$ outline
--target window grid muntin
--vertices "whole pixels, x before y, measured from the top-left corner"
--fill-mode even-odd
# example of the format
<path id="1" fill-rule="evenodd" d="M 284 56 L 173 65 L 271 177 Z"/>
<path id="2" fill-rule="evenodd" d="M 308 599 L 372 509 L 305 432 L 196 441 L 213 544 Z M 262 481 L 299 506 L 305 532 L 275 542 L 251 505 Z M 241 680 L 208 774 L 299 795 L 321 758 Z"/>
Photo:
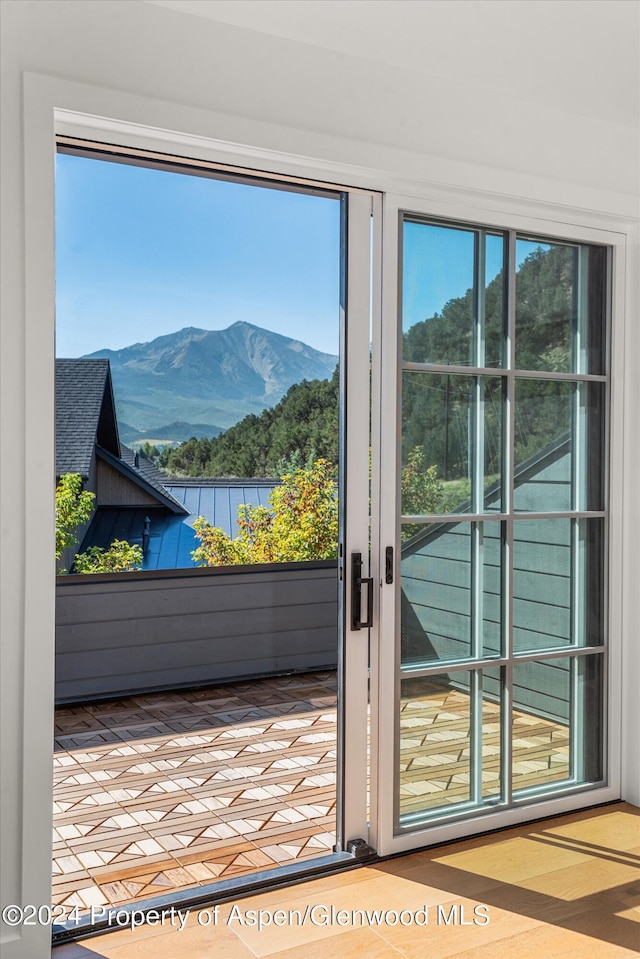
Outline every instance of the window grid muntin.
<path id="1" fill-rule="evenodd" d="M 606 373 L 586 373 L 582 371 L 584 355 L 575 339 L 580 325 L 580 316 L 572 323 L 572 364 L 575 372 L 516 369 L 516 241 L 522 239 L 574 248 L 578 259 L 579 292 L 574 299 L 579 310 L 584 296 L 583 261 L 594 244 L 530 235 L 518 231 L 459 224 L 399 212 L 398 311 L 398 391 L 400 410 L 402 402 L 402 374 L 408 371 L 421 372 L 458 373 L 477 377 L 491 375 L 504 377 L 507 387 L 503 402 L 502 484 L 506 491 L 502 498 L 503 513 L 423 514 L 419 516 L 402 515 L 400 485 L 402 460 L 400 436 L 396 466 L 397 494 L 397 527 L 410 523 L 480 523 L 486 521 L 504 521 L 507 536 L 502 551 L 504 588 L 502 603 L 502 627 L 504 659 L 470 659 L 454 663 L 443 661 L 418 671 L 403 665 L 398 652 L 398 702 L 402 678 L 410 676 L 427 675 L 464 669 L 503 668 L 502 715 L 510 720 L 502 723 L 501 736 L 503 808 L 569 791 L 592 789 L 596 783 L 580 783 L 575 780 L 575 722 L 577 671 L 575 658 L 584 655 L 601 656 L 603 683 L 607 673 L 608 519 L 608 510 L 580 510 L 578 484 L 573 482 L 578 442 L 571 442 L 572 503 L 575 509 L 550 512 L 515 512 L 515 384 L 517 379 L 540 379 L 577 384 L 572 393 L 575 417 L 579 416 L 580 384 L 597 383 L 609 384 L 610 330 L 611 251 L 607 249 L 603 280 L 604 294 L 600 367 Z M 418 222 L 461 229 L 475 229 L 476 237 L 503 233 L 507 255 L 503 259 L 503 312 L 504 334 L 501 352 L 507 364 L 501 367 L 447 365 L 406 361 L 403 355 L 402 292 L 404 222 Z M 514 653 L 513 630 L 513 559 L 514 523 L 523 520 L 571 518 L 576 529 L 579 519 L 603 518 L 603 579 L 604 595 L 602 625 L 603 643 L 597 646 L 576 646 L 573 641 L 568 647 L 521 654 Z M 571 670 L 570 756 L 572 779 L 513 793 L 512 752 L 513 668 L 516 663 L 535 662 L 555 658 L 569 658 Z M 395 763 L 395 833 L 416 829 L 429 820 L 445 821 L 458 816 L 444 805 L 438 811 L 415 814 L 415 824 L 408 826 L 399 820 L 399 763 Z M 610 390 L 606 388 L 602 415 L 605 463 L 601 501 L 608 506 L 610 416 Z M 606 688 L 603 684 L 602 729 L 603 771 L 606 767 Z M 476 360 L 480 363 L 478 327 L 481 317 L 475 314 L 473 333 Z M 477 252 L 474 258 L 474 305 L 480 285 Z M 472 493 L 476 484 L 476 462 L 480 454 L 474 442 L 472 454 L 473 462 Z M 468 817 L 482 813 L 487 807 L 480 804 L 467 812 Z M 399 747 L 399 711 L 396 707 L 396 755 Z M 480 618 L 473 603 L 474 633 Z M 572 620 L 578 606 L 572 593 Z M 572 590 L 580 585 L 574 575 Z M 586 363 L 591 359 L 589 342 Z M 478 735 L 471 730 L 471 742 Z"/>

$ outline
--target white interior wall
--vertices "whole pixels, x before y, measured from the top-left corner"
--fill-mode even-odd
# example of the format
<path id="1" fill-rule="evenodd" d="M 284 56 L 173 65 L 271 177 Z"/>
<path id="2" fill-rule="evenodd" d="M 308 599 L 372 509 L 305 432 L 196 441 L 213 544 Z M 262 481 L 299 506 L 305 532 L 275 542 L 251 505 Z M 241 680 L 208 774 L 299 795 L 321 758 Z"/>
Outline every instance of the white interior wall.
<path id="1" fill-rule="evenodd" d="M 500 94 L 536 103 L 546 108 L 561 105 L 562 111 L 629 124 L 634 122 L 638 107 L 638 88 L 629 82 L 637 52 L 637 34 L 633 29 L 634 14 L 627 0 L 609 0 L 606 13 L 607 30 L 603 30 L 602 4 L 585 0 L 538 0 L 534 3 L 508 4 L 483 0 L 471 3 L 431 0 L 427 3 L 382 0 L 362 6 L 361 0 L 343 0 L 328 4 L 323 0 L 293 3 L 288 0 L 160 0 L 146 0 L 157 6 L 193 13 L 219 21 L 390 66 L 403 68 L 432 79 L 439 78 L 475 89 L 475 100 Z M 624 70 L 611 71 L 613 62 L 626 65 Z"/>
<path id="2" fill-rule="evenodd" d="M 24 636 L 34 612 L 29 582 L 53 572 L 53 543 L 37 540 L 39 510 L 50 530 L 52 431 L 45 422 L 40 453 L 29 425 L 38 402 L 27 390 L 26 360 L 30 347 L 23 317 L 38 290 L 25 287 L 25 209 L 40 198 L 24 194 L 23 71 L 149 98 L 149 124 L 170 127 L 168 117 L 195 115 L 211 137 L 370 169 L 373 187 L 390 174 L 453 186 L 472 203 L 477 191 L 556 204 L 559 215 L 610 218 L 612 230 L 631 223 L 630 277 L 625 294 L 638 304 L 638 168 L 638 32 L 640 8 L 635 0 L 587 0 L 549 3 L 529 0 L 404 3 L 283 3 L 276 0 L 217 2 L 148 3 L 141 0 L 2 0 L 2 288 L 1 365 L 2 575 L 2 902 L 45 903 L 49 898 L 51 768 L 52 659 L 25 660 Z M 626 506 L 626 624 L 639 620 L 637 539 L 640 529 L 638 498 L 629 496 Z M 627 457 L 625 467 L 630 489 L 640 472 L 640 445 L 634 440 L 640 393 L 635 365 L 626 396 Z M 2 927 L 3 953 L 7 958 L 45 956 L 48 930 L 28 929 L 21 936 Z M 628 797 L 640 803 L 640 777 L 630 744 L 625 787 Z M 640 354 L 640 331 L 629 325 L 625 353 L 629 367 Z M 638 647 L 629 630 L 625 676 L 638 677 Z M 631 732 L 638 728 L 637 695 L 625 701 L 625 722 Z M 43 593 L 45 614 L 53 597 Z"/>

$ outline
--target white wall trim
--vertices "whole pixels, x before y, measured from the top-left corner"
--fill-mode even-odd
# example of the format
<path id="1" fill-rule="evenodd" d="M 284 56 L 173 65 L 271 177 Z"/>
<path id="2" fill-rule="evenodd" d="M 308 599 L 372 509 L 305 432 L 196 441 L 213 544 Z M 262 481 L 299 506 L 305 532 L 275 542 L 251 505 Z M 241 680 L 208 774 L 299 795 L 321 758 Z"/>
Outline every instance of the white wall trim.
<path id="1" fill-rule="evenodd" d="M 57 132 L 82 136 L 99 127 L 126 145 L 150 148 L 151 142 L 169 144 L 169 151 L 181 145 L 192 157 L 210 159 L 214 149 L 218 162 L 230 162 L 278 172 L 285 166 L 295 166 L 298 175 L 328 179 L 371 190 L 383 189 L 406 195 L 424 196 L 426 190 L 444 200 L 464 197 L 471 207 L 482 206 L 490 195 L 494 209 L 508 210 L 531 203 L 538 212 L 555 219 L 561 210 L 573 220 L 588 222 L 594 216 L 603 217 L 613 229 L 640 217 L 636 199 L 613 189 L 594 189 L 539 176 L 411 152 L 278 125 L 274 123 L 205 110 L 37 74 L 25 72 L 25 99 L 34 96 L 48 101 L 56 112 Z"/>

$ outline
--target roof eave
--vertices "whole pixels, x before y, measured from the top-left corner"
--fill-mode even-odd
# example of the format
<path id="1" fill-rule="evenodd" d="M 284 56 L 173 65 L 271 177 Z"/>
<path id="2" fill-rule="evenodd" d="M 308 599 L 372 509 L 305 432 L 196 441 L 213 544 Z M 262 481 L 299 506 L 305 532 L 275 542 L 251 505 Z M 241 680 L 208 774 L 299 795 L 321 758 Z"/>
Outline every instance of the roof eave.
<path id="1" fill-rule="evenodd" d="M 158 501 L 159 505 L 169 508 L 174 514 L 183 515 L 189 515 L 189 511 L 168 492 L 163 493 L 145 480 L 143 476 L 121 459 L 101 447 L 96 445 L 96 452 L 99 457 Z"/>

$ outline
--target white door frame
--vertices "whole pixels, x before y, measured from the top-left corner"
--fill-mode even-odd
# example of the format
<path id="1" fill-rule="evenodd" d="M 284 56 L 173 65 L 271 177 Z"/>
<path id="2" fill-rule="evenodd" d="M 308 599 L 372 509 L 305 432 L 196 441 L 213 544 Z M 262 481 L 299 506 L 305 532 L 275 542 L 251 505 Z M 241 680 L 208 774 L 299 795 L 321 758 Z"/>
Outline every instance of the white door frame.
<path id="1" fill-rule="evenodd" d="M 372 208 L 380 200 L 370 188 L 344 186 L 307 161 L 244 148 L 191 135 L 175 133 L 52 106 L 62 102 L 82 108 L 94 91 L 81 89 L 81 95 L 51 99 L 51 87 L 40 77 L 29 77 L 25 132 L 27 161 L 26 256 L 26 332 L 28 344 L 27 386 L 28 404 L 26 431 L 35 440 L 28 444 L 28 498 L 39 503 L 27 517 L 27 538 L 45 552 L 48 539 L 53 541 L 54 411 L 54 316 L 55 294 L 54 206 L 55 136 L 62 134 L 80 139 L 223 165 L 233 172 L 271 175 L 274 180 L 293 179 L 347 195 L 346 252 L 346 336 L 342 322 L 341 390 L 356 399 L 347 403 L 343 443 L 348 463 L 341 507 L 345 519 L 342 531 L 344 553 L 360 552 L 368 563 L 369 545 L 369 360 L 371 307 L 370 252 Z M 30 693 L 37 675 L 40 703 L 47 703 L 46 730 L 40 714 L 25 712 L 25 748 L 42 759 L 37 765 L 38 787 L 23 796 L 23 807 L 32 835 L 37 835 L 39 848 L 49 852 L 46 873 L 40 868 L 41 902 L 48 902 L 51 877 L 51 748 L 53 724 L 54 570 L 48 563 L 40 571 L 34 562 L 26 587 L 25 671 Z M 350 632 L 348 622 L 352 588 L 344 561 L 343 644 L 339 654 L 339 674 L 342 680 L 338 789 L 338 852 L 347 852 L 350 839 L 369 839 L 368 803 L 368 631 Z M 49 797 L 45 814 L 41 806 L 42 796 Z M 124 109 L 128 97 L 115 97 Z M 76 88 L 74 84 L 59 83 L 60 88 Z M 34 861 L 36 849 L 27 856 Z"/>

